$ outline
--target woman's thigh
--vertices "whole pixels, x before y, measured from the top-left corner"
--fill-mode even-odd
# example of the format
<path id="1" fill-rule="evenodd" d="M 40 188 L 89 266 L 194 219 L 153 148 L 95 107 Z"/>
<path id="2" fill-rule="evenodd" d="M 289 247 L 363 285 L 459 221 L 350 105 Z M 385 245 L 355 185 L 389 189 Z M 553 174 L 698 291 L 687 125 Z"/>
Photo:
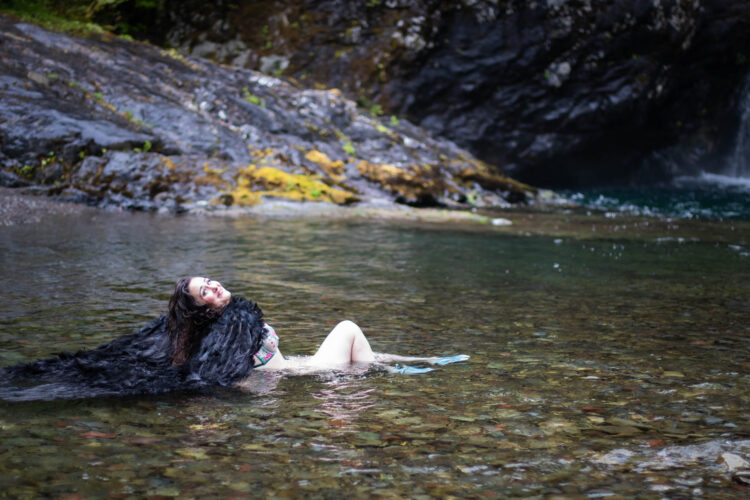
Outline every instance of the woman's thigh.
<path id="1" fill-rule="evenodd" d="M 371 362 L 375 360 L 374 355 L 366 338 L 359 327 L 354 323 L 350 321 L 342 321 L 331 331 L 321 345 L 318 350 L 312 358 L 311 362 L 316 365 L 329 365 L 344 364 L 352 362 Z"/>

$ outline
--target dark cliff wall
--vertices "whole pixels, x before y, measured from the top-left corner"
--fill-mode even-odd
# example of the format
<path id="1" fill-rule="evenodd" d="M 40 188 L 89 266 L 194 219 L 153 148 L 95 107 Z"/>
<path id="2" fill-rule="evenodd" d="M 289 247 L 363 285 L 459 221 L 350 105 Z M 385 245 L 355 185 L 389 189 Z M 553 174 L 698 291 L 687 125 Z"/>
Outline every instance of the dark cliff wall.
<path id="1" fill-rule="evenodd" d="M 221 210 L 231 206 L 251 207 L 272 199 L 388 207 L 394 203 L 461 208 L 509 206 L 514 203 L 558 202 L 554 195 L 496 174 L 485 164 L 450 141 L 433 139 L 426 131 L 404 120 L 373 116 L 337 91 L 300 88 L 285 80 L 242 68 L 225 66 L 105 34 L 78 38 L 0 15 L 0 184 L 101 206 L 160 211 Z"/>
<path id="2" fill-rule="evenodd" d="M 736 105 L 750 55 L 750 2 L 743 0 L 567 0 L 522 1 L 358 0 L 222 1 L 208 7 L 203 2 L 166 0 L 145 33 L 155 42 L 175 45 L 191 53 L 295 78 L 307 86 L 337 87 L 371 109 L 405 116 L 432 132 L 450 138 L 507 173 L 540 185 L 569 185 L 630 180 L 661 180 L 679 172 L 717 168 L 731 143 L 737 123 Z M 128 11 L 121 6 L 120 17 L 126 20 Z"/>

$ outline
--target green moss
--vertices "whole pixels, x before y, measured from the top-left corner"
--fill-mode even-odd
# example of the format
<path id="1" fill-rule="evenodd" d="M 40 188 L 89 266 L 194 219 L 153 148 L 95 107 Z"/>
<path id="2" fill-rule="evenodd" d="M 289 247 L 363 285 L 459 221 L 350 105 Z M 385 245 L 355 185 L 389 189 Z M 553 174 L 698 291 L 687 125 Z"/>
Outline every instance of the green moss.
<path id="1" fill-rule="evenodd" d="M 265 102 L 259 97 L 251 93 L 247 87 L 243 87 L 242 91 L 243 95 L 243 99 L 253 104 L 258 105 L 265 108 Z"/>
<path id="2" fill-rule="evenodd" d="M 33 180 L 36 169 L 34 165 L 29 164 L 25 164 L 21 167 L 16 168 L 16 173 L 20 176 L 28 180 Z"/>
<path id="3" fill-rule="evenodd" d="M 342 148 L 344 152 L 351 156 L 355 156 L 356 152 L 354 147 L 352 144 L 351 140 L 346 140 Z"/>
<path id="4" fill-rule="evenodd" d="M 40 25 L 48 29 L 83 35 L 101 34 L 108 32 L 101 26 L 92 21 L 93 15 L 100 9 L 111 4 L 120 3 L 124 0 L 99 0 L 95 1 L 75 0 L 64 2 L 60 2 L 52 0 L 13 0 L 6 2 L 0 9 L 0 13 L 12 15 L 17 17 L 24 21 Z"/>
<path id="5" fill-rule="evenodd" d="M 134 151 L 139 153 L 143 152 L 144 153 L 150 152 L 152 145 L 150 141 L 146 140 L 142 148 L 134 148 Z"/>

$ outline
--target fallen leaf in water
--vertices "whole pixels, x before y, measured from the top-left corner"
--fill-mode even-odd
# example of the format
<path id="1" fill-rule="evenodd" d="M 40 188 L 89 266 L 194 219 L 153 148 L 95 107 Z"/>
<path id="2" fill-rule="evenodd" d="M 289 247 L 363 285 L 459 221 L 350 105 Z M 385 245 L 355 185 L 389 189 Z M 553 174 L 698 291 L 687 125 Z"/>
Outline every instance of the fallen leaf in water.
<path id="1" fill-rule="evenodd" d="M 607 434 L 614 435 L 621 437 L 629 437 L 634 436 L 640 433 L 640 432 L 636 427 L 623 425 L 602 425 L 593 428 Z"/>
<path id="2" fill-rule="evenodd" d="M 367 431 L 363 431 L 356 434 L 357 438 L 365 440 L 378 440 L 380 439 L 380 435 L 376 433 Z"/>
<path id="3" fill-rule="evenodd" d="M 241 448 L 245 450 L 256 451 L 266 451 L 268 448 L 261 444 L 255 443 L 250 443 L 243 445 Z"/>
<path id="4" fill-rule="evenodd" d="M 399 417 L 406 413 L 405 411 L 398 409 L 390 409 L 392 410 L 388 410 L 377 413 L 377 417 L 384 419 L 391 419 Z"/>
<path id="5" fill-rule="evenodd" d="M 176 450 L 176 453 L 181 456 L 186 458 L 190 458 L 200 460 L 210 458 L 206 454 L 204 450 L 199 448 L 185 448 Z"/>
<path id="6" fill-rule="evenodd" d="M 605 409 L 600 407 L 589 406 L 580 407 L 583 412 L 601 412 L 605 411 Z"/>
<path id="7" fill-rule="evenodd" d="M 249 483 L 242 481 L 236 481 L 238 482 L 233 482 L 228 485 L 232 490 L 239 491 L 250 491 L 251 487 Z"/>
<path id="8" fill-rule="evenodd" d="M 101 438 L 104 439 L 113 439 L 117 437 L 115 433 L 106 433 L 95 431 L 89 431 L 80 435 L 83 437 L 89 439 Z"/>
<path id="9" fill-rule="evenodd" d="M 407 425 L 405 426 L 417 425 L 422 424 L 423 420 L 419 417 L 405 417 L 403 418 L 399 418 L 394 420 L 393 423 L 396 425 Z"/>
<path id="10" fill-rule="evenodd" d="M 222 429 L 226 429 L 228 425 L 219 423 L 209 423 L 205 424 L 193 424 L 189 426 L 189 429 L 194 430 L 203 430 Z"/>
<path id="11" fill-rule="evenodd" d="M 328 417 L 324 414 L 308 410 L 304 410 L 297 413 L 297 416 L 302 417 L 317 419 L 327 419 Z"/>
<path id="12" fill-rule="evenodd" d="M 472 422 L 476 421 L 476 418 L 474 417 L 460 416 L 450 416 L 451 419 L 461 421 L 468 422 Z"/>
<path id="13" fill-rule="evenodd" d="M 404 436 L 402 436 L 394 434 L 389 434 L 391 435 L 384 435 L 380 437 L 381 440 L 386 441 L 401 441 L 405 440 Z"/>
<path id="14" fill-rule="evenodd" d="M 173 487 L 160 487 L 155 490 L 151 490 L 148 494 L 149 497 L 153 496 L 157 496 L 176 497 L 180 496 L 180 489 Z"/>
<path id="15" fill-rule="evenodd" d="M 140 436 L 136 436 L 131 438 L 123 439 L 123 443 L 124 442 L 128 444 L 143 445 L 153 444 L 161 441 L 160 439 L 155 437 Z"/>

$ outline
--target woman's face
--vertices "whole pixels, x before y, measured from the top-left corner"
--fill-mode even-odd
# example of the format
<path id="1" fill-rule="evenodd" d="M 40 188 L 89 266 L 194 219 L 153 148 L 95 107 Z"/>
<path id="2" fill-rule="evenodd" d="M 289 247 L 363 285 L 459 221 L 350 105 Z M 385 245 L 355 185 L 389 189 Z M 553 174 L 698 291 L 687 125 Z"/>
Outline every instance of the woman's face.
<path id="1" fill-rule="evenodd" d="M 188 285 L 188 289 L 191 295 L 199 305 L 206 305 L 212 308 L 218 308 L 223 307 L 228 304 L 231 298 L 231 293 L 227 290 L 217 281 L 202 277 L 192 277 Z"/>

